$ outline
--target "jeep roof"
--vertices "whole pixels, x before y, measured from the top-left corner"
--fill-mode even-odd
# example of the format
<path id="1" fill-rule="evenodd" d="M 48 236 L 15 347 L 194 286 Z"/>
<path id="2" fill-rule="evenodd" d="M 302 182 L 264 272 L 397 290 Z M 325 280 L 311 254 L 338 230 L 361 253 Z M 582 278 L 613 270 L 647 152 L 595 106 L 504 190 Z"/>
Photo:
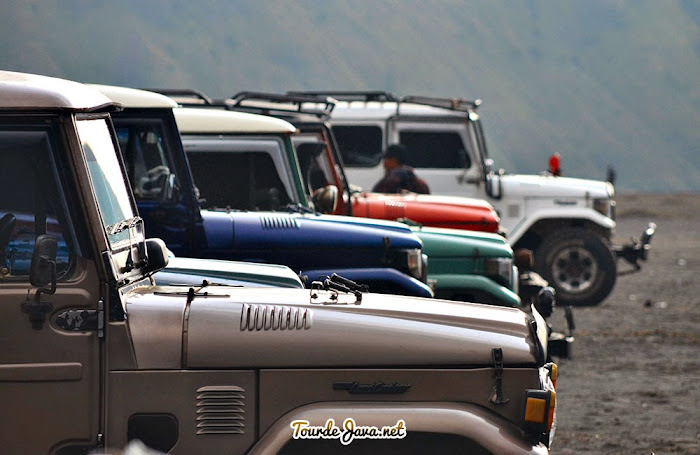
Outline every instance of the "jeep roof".
<path id="1" fill-rule="evenodd" d="M 106 96 L 79 83 L 66 80 L 37 75 L 2 71 L 0 75 L 0 110 L 53 110 L 94 111 L 119 106 Z"/>
<path id="2" fill-rule="evenodd" d="M 181 134 L 196 133 L 209 133 L 248 134 L 263 133 L 288 134 L 296 132 L 296 127 L 285 121 L 271 117 L 254 114 L 226 111 L 211 110 L 188 108 L 180 108 L 173 111 Z"/>
<path id="3" fill-rule="evenodd" d="M 173 99 L 158 93 L 124 87 L 95 84 L 89 84 L 94 88 L 102 93 L 111 99 L 119 99 L 123 105 L 133 108 L 173 108 L 179 106 Z"/>

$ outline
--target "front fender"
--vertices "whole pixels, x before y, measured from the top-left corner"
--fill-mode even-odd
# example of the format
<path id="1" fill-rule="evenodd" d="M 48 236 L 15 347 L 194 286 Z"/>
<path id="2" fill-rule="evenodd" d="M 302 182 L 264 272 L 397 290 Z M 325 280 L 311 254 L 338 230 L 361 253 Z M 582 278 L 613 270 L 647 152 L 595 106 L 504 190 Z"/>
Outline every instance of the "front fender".
<path id="1" fill-rule="evenodd" d="M 396 425 L 399 419 L 404 421 L 407 435 L 413 432 L 420 432 L 462 436 L 487 449 L 490 453 L 507 454 L 548 454 L 548 450 L 543 444 L 530 441 L 524 438 L 521 429 L 509 422 L 478 406 L 463 403 L 445 402 L 423 402 L 401 403 L 377 402 L 323 402 L 300 407 L 284 415 L 269 428 L 249 453 L 254 454 L 269 454 L 278 453 L 293 437 L 292 422 L 298 420 L 307 421 L 314 426 L 324 426 L 329 419 L 333 419 L 336 426 L 342 429 L 343 422 L 348 418 L 352 418 L 358 426 L 373 426 L 379 428 Z"/>
<path id="2" fill-rule="evenodd" d="M 564 220 L 567 222 L 578 220 L 588 221 L 599 226 L 607 231 L 613 231 L 616 225 L 615 221 L 589 208 L 573 207 L 563 207 L 539 209 L 529 213 L 527 218 L 521 219 L 509 232 L 507 240 L 511 245 L 515 245 L 530 229 L 535 224 L 543 220 Z"/>
<path id="3" fill-rule="evenodd" d="M 478 275 L 428 274 L 428 280 L 434 283 L 434 289 L 437 293 L 441 290 L 477 290 L 491 295 L 503 305 L 517 308 L 521 306 L 521 301 L 518 295 L 509 289 L 484 276 Z"/>
<path id="4" fill-rule="evenodd" d="M 337 269 L 323 269 L 303 270 L 301 274 L 307 276 L 310 281 L 321 281 L 335 273 L 343 277 L 362 284 L 368 284 L 370 287 L 370 292 L 377 292 L 372 290 L 372 284 L 377 282 L 390 283 L 396 288 L 402 290 L 401 294 L 406 295 L 433 298 L 434 294 L 430 287 L 424 283 L 397 270 L 392 268 L 355 268 Z"/>

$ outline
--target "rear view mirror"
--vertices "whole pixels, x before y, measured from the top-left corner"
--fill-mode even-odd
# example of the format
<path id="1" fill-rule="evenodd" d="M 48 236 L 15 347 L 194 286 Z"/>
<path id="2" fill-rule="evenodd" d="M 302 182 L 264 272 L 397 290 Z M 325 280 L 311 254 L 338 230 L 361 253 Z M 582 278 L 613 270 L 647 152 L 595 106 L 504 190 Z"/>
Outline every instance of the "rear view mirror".
<path id="1" fill-rule="evenodd" d="M 30 266 L 30 283 L 34 286 L 39 288 L 41 292 L 48 294 L 55 294 L 57 277 L 56 267 L 57 247 L 57 239 L 50 235 L 43 234 L 38 236 L 35 243 Z"/>
<path id="2" fill-rule="evenodd" d="M 338 202 L 338 188 L 334 185 L 328 185 L 313 192 L 312 199 L 317 211 L 324 213 L 332 213 L 336 210 Z"/>

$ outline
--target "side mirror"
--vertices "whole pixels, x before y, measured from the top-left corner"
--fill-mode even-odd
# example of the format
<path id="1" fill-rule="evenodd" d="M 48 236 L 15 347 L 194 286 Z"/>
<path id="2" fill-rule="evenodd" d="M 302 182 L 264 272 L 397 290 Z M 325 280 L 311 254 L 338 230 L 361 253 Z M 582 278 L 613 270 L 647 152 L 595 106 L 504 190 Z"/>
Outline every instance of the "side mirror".
<path id="1" fill-rule="evenodd" d="M 333 213 L 337 209 L 338 199 L 338 188 L 334 185 L 328 185 L 313 192 L 312 200 L 317 210 L 322 213 Z"/>
<path id="2" fill-rule="evenodd" d="M 146 274 L 151 274 L 163 269 L 167 266 L 169 260 L 168 255 L 168 250 L 163 240 L 156 238 L 150 238 L 145 240 L 148 261 Z"/>
<path id="3" fill-rule="evenodd" d="M 57 246 L 57 239 L 53 236 L 44 234 L 37 237 L 34 248 L 30 268 L 30 282 L 33 286 L 38 287 L 41 292 L 48 294 L 54 294 L 56 290 L 57 275 L 56 268 Z"/>
<path id="4" fill-rule="evenodd" d="M 42 302 L 41 297 L 42 293 L 49 294 L 54 294 L 56 290 L 57 275 L 56 268 L 57 246 L 57 239 L 50 235 L 43 234 L 38 236 L 36 240 L 32 256 L 30 268 L 30 283 L 34 286 L 38 288 L 33 300 L 28 297 L 21 305 L 21 310 L 29 315 L 29 320 L 33 329 L 38 330 L 42 329 L 47 314 L 53 311 L 53 305 L 49 302 Z"/>

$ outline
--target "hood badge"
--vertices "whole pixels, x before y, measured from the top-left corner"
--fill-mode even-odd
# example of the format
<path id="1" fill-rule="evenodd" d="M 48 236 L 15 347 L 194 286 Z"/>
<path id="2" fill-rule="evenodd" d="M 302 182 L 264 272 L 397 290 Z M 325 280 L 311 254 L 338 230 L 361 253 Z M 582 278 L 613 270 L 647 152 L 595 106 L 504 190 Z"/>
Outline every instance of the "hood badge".
<path id="1" fill-rule="evenodd" d="M 349 303 L 357 305 L 361 304 L 363 293 L 369 292 L 369 287 L 366 285 L 362 285 L 338 275 L 334 273 L 331 277 L 326 276 L 322 281 L 314 281 L 311 283 L 310 296 L 310 303 L 314 304 L 333 305 L 347 305 L 349 302 L 339 302 L 339 292 L 355 295 L 355 301 Z M 327 300 L 322 300 L 318 291 L 324 290 L 331 292 Z"/>
<path id="2" fill-rule="evenodd" d="M 360 383 L 355 381 L 353 382 L 333 382 L 333 390 L 340 391 L 347 391 L 350 395 L 361 394 L 401 394 L 407 392 L 410 388 L 412 384 L 403 384 L 395 382 L 391 383 L 378 382 L 370 383 Z"/>

